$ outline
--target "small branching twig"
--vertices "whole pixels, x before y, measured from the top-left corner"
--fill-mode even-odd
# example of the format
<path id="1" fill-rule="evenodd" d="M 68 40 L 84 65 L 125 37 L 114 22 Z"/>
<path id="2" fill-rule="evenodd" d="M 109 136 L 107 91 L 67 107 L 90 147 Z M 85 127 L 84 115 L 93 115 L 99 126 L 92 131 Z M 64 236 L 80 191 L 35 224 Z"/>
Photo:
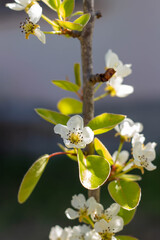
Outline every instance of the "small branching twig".
<path id="1" fill-rule="evenodd" d="M 90 78 L 90 82 L 93 84 L 95 84 L 101 82 L 106 82 L 114 75 L 116 71 L 112 68 L 110 68 L 106 70 L 105 73 L 97 74 L 91 76 Z"/>

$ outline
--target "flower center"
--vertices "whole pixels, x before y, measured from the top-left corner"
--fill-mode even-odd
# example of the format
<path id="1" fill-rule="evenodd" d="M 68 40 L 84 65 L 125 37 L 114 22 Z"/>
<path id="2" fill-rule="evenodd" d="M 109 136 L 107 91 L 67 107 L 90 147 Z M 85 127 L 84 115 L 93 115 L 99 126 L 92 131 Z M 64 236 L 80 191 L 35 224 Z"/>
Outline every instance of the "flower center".
<path id="1" fill-rule="evenodd" d="M 35 29 L 39 27 L 39 25 L 33 23 L 28 19 L 26 17 L 26 21 L 24 23 L 20 23 L 20 27 L 25 34 L 25 38 L 28 39 L 29 39 L 29 35 L 32 34 L 34 34 L 35 30 Z"/>
<path id="2" fill-rule="evenodd" d="M 82 132 L 80 128 L 78 129 L 73 128 L 73 132 L 72 133 L 69 129 L 68 137 L 68 141 L 69 139 L 70 143 L 77 145 L 78 143 L 83 141 L 83 139 Z"/>
<path id="3" fill-rule="evenodd" d="M 113 98 L 116 94 L 116 92 L 115 88 L 114 88 L 111 86 L 107 86 L 105 90 L 109 92 L 109 93 Z"/>
<path id="4" fill-rule="evenodd" d="M 111 240 L 113 235 L 113 234 L 106 231 L 107 232 L 101 233 L 98 234 L 100 235 L 102 240 Z"/>
<path id="5" fill-rule="evenodd" d="M 150 164 L 148 164 L 148 159 L 143 155 L 139 155 L 138 157 L 140 161 L 141 166 L 146 167 Z"/>

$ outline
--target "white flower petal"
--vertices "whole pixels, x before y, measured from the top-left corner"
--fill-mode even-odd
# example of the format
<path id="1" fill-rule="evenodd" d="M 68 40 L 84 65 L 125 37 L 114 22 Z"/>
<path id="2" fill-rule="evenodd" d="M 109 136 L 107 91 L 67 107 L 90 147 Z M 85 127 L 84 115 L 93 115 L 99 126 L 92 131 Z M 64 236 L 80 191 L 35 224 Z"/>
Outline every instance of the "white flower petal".
<path id="1" fill-rule="evenodd" d="M 62 234 L 63 230 L 60 226 L 56 225 L 55 227 L 52 227 L 49 235 L 49 239 L 52 240 L 58 240 L 56 239 L 60 238 L 61 234 Z"/>
<path id="2" fill-rule="evenodd" d="M 76 211 L 70 208 L 69 208 L 67 209 L 66 209 L 65 213 L 68 219 L 75 219 L 79 217 L 79 213 Z"/>
<path id="3" fill-rule="evenodd" d="M 68 120 L 67 125 L 67 127 L 71 130 L 77 129 L 81 129 L 79 130 L 83 129 L 83 118 L 81 116 L 77 115 L 76 115 L 72 117 Z"/>
<path id="4" fill-rule="evenodd" d="M 120 210 L 120 205 L 116 203 L 113 203 L 110 207 L 105 210 L 105 215 L 106 215 L 108 220 L 111 219 L 117 215 Z"/>
<path id="5" fill-rule="evenodd" d="M 60 134 L 62 138 L 65 138 L 66 140 L 67 136 L 67 135 L 69 132 L 68 128 L 64 125 L 60 124 L 57 124 L 56 126 L 55 124 L 54 131 L 56 134 Z"/>
<path id="6" fill-rule="evenodd" d="M 94 211 L 91 213 L 91 217 L 93 221 L 97 221 L 98 220 L 97 217 L 99 218 L 99 216 L 100 218 L 104 210 L 103 205 L 102 205 L 98 203 L 96 203 L 94 207 Z"/>
<path id="7" fill-rule="evenodd" d="M 91 143 L 92 142 L 94 137 L 94 133 L 90 127 L 84 127 L 83 130 L 83 134 L 82 132 L 83 136 L 83 141 L 87 144 Z"/>
<path id="8" fill-rule="evenodd" d="M 85 196 L 82 194 L 77 194 L 79 195 L 75 195 L 72 197 L 71 204 L 74 208 L 79 209 L 84 208 L 86 201 Z"/>
<path id="9" fill-rule="evenodd" d="M 5 6 L 13 10 L 20 11 L 25 9 L 25 7 L 19 4 L 15 3 L 7 3 Z"/>
<path id="10" fill-rule="evenodd" d="M 143 134 L 135 133 L 132 139 L 132 146 L 134 146 L 136 142 L 141 142 L 143 144 L 145 140 L 145 138 Z"/>
<path id="11" fill-rule="evenodd" d="M 148 164 L 145 168 L 149 171 L 155 170 L 157 167 L 154 165 L 149 161 L 148 160 Z"/>
<path id="12" fill-rule="evenodd" d="M 127 164 L 123 169 L 123 171 L 125 171 L 131 168 L 134 164 L 133 162 L 129 162 L 131 163 L 127 163 Z"/>
<path id="13" fill-rule="evenodd" d="M 121 85 L 117 91 L 116 92 L 116 96 L 119 97 L 125 97 L 133 93 L 134 92 L 134 88 L 132 86 L 128 85 Z"/>
<path id="14" fill-rule="evenodd" d="M 94 197 L 90 197 L 86 202 L 86 206 L 88 210 L 87 213 L 88 211 L 88 215 L 90 215 L 95 209 L 97 203 Z"/>
<path id="15" fill-rule="evenodd" d="M 116 70 L 117 76 L 121 76 L 122 78 L 126 77 L 132 73 L 132 71 L 130 67 L 129 68 L 130 64 L 128 67 L 128 64 L 125 65 L 121 64 L 120 64 Z"/>
<path id="16" fill-rule="evenodd" d="M 124 225 L 124 223 L 123 219 L 119 216 L 114 216 L 116 217 L 113 217 L 109 223 L 108 224 L 108 225 L 110 228 L 109 232 L 114 233 L 116 233 L 122 230 Z"/>
<path id="17" fill-rule="evenodd" d="M 28 14 L 30 18 L 31 22 L 35 23 L 34 24 L 38 22 L 40 20 L 42 13 L 42 7 L 37 3 L 36 3 L 32 5 L 28 11 Z M 41 39 L 40 41 L 42 41 L 44 43 Z"/>
<path id="18" fill-rule="evenodd" d="M 108 50 L 108 51 L 105 56 L 106 67 L 108 68 L 112 68 L 116 69 L 116 68 L 119 64 L 119 60 L 118 55 L 113 52 L 111 51 L 113 50 Z"/>
<path id="19" fill-rule="evenodd" d="M 124 165 L 127 161 L 129 157 L 129 152 L 125 150 L 124 150 L 120 152 L 116 163 L 120 165 Z M 113 155 L 112 156 L 113 161 L 115 162 L 117 155 L 118 151 L 115 151 Z"/>
<path id="20" fill-rule="evenodd" d="M 95 223 L 94 228 L 96 232 L 101 233 L 105 232 L 108 227 L 108 223 L 103 219 L 101 219 L 101 220 Z"/>
<path id="21" fill-rule="evenodd" d="M 34 32 L 34 35 L 37 36 L 37 37 L 44 45 L 46 42 L 46 37 L 44 33 L 38 28 L 36 28 Z"/>

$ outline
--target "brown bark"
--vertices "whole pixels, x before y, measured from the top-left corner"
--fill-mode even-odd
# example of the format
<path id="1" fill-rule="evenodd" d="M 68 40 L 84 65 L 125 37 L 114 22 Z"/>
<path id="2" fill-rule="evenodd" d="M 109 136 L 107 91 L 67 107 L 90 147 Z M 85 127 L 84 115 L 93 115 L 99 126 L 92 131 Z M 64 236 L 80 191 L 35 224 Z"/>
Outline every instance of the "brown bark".
<path id="1" fill-rule="evenodd" d="M 94 0 L 83 0 L 83 7 L 84 13 L 88 13 L 92 14 L 90 20 L 84 29 L 82 33 L 80 38 L 81 46 L 82 69 L 83 73 L 83 110 L 84 124 L 87 125 L 90 120 L 94 117 L 94 85 L 90 80 L 90 78 L 93 74 L 92 53 L 92 44 L 93 32 L 95 15 L 94 8 Z M 88 196 L 94 196 L 97 201 L 99 202 L 100 198 L 100 189 L 96 189 L 98 190 L 89 190 L 88 192 Z M 89 146 L 88 144 L 87 150 L 88 154 L 93 154 L 94 152 L 93 144 L 92 142 Z"/>

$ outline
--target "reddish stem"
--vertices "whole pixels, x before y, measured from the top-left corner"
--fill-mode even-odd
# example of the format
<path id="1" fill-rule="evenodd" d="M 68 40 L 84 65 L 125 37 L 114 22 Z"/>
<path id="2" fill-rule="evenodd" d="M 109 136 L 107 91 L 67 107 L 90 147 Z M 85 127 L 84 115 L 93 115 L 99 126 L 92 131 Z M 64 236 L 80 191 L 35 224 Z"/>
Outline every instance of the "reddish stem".
<path id="1" fill-rule="evenodd" d="M 76 154 L 69 152 L 57 152 L 49 155 L 49 159 L 52 157 L 59 155 L 65 155 L 69 154 L 72 155 L 76 155 Z"/>

